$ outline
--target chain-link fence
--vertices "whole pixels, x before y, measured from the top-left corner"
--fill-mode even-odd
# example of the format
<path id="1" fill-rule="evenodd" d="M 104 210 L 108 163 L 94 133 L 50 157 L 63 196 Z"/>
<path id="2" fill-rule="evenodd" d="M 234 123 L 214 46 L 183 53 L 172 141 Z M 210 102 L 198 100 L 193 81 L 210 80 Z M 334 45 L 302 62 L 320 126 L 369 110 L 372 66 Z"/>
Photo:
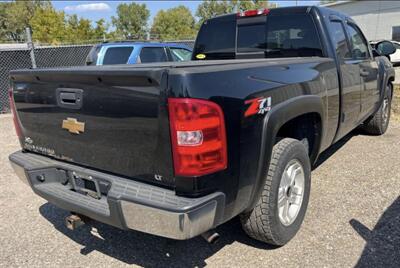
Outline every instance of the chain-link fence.
<path id="1" fill-rule="evenodd" d="M 0 44 L 0 113 L 6 113 L 10 112 L 8 92 L 10 84 L 9 77 L 9 72 L 12 70 L 29 68 L 33 68 L 35 65 L 39 68 L 53 67 L 74 66 L 80 66 L 85 64 L 86 57 L 88 54 L 94 43 L 90 44 L 81 45 L 39 46 L 34 47 L 31 43 L 23 44 L 14 44 L 8 45 Z M 184 41 L 175 41 L 172 43 L 183 43 L 193 48 L 194 41 L 190 40 L 186 40 Z M 31 53 L 33 49 L 33 56 Z"/>
<path id="2" fill-rule="evenodd" d="M 10 86 L 9 75 L 10 70 L 16 69 L 31 68 L 32 66 L 30 55 L 30 50 L 26 49 L 22 49 L 16 50 L 9 49 L 5 50 L 0 50 L 0 113 L 4 113 L 9 112 L 9 103 L 8 90 Z"/>

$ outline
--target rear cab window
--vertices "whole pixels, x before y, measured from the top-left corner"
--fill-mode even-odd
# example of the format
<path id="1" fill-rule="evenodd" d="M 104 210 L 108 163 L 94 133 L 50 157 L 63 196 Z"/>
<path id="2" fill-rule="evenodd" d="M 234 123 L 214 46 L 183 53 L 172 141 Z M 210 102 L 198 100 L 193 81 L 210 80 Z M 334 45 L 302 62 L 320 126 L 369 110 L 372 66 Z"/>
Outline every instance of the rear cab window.
<path id="1" fill-rule="evenodd" d="M 134 46 L 120 46 L 118 47 L 108 47 L 105 52 L 103 59 L 103 65 L 126 64 L 127 64 L 130 57 L 134 48 L 132 47 Z"/>
<path id="2" fill-rule="evenodd" d="M 199 32 L 195 43 L 195 47 L 193 53 L 193 59 L 202 59 L 203 55 L 207 57 L 204 59 L 222 59 L 226 58 L 229 59 L 235 57 L 235 50 L 236 28 L 236 18 L 232 15 L 227 15 L 229 16 L 224 16 L 210 20 L 204 22 Z"/>
<path id="3" fill-rule="evenodd" d="M 305 12 L 299 13 L 289 13 L 279 12 L 274 14 L 274 9 L 267 16 L 242 17 L 237 18 L 237 15 L 229 15 L 215 18 L 205 22 L 200 29 L 195 46 L 192 59 L 224 59 L 247 58 L 251 55 L 258 55 L 258 57 L 274 58 L 287 57 L 323 57 L 323 51 L 318 31 L 311 15 Z"/>

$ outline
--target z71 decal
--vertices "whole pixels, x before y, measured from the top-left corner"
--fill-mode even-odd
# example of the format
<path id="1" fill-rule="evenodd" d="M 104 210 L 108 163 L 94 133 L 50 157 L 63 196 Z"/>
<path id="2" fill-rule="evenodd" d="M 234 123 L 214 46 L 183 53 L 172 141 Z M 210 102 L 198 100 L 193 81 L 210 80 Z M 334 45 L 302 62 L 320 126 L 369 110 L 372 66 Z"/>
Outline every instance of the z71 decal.
<path id="1" fill-rule="evenodd" d="M 245 104 L 250 104 L 246 111 L 245 112 L 245 117 L 248 117 L 252 115 L 259 114 L 263 114 L 271 110 L 272 98 L 270 97 L 266 98 L 261 97 L 257 98 L 248 100 L 245 101 Z"/>

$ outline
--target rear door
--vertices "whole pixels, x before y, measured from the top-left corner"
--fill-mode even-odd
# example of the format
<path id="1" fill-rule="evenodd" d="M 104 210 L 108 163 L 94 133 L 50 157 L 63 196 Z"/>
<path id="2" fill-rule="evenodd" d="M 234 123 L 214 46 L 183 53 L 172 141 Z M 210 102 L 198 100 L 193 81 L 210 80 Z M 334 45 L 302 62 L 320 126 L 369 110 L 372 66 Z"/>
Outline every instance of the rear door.
<path id="1" fill-rule="evenodd" d="M 103 48 L 104 50 L 103 54 L 102 59 L 99 65 L 108 65 L 123 64 L 127 64 L 129 61 L 133 52 L 134 48 L 134 46 L 129 45 L 124 45 L 122 46 L 106 46 Z"/>
<path id="2" fill-rule="evenodd" d="M 337 16 L 331 18 L 329 25 L 329 30 L 333 45 L 336 52 L 337 61 L 340 68 L 339 70 L 341 78 L 341 112 L 339 128 L 337 136 L 337 139 L 342 137 L 355 127 L 358 123 L 361 109 L 361 87 L 360 68 L 359 61 L 355 61 L 352 56 L 351 51 L 350 44 L 346 36 L 343 22 Z"/>
<path id="3" fill-rule="evenodd" d="M 358 64 L 360 68 L 360 75 L 362 84 L 361 91 L 361 111 L 359 119 L 360 120 L 364 119 L 364 117 L 369 115 L 372 111 L 378 105 L 380 94 L 378 87 L 378 83 L 377 79 L 378 73 L 378 67 L 377 63 L 370 52 L 367 42 L 360 29 L 354 24 L 350 22 L 347 22 L 346 27 L 352 51 L 352 55 L 354 62 L 354 64 Z"/>
<path id="4" fill-rule="evenodd" d="M 138 58 L 138 62 L 141 63 L 164 62 L 170 61 L 169 60 L 167 54 L 166 48 L 164 47 L 142 47 L 141 51 Z"/>

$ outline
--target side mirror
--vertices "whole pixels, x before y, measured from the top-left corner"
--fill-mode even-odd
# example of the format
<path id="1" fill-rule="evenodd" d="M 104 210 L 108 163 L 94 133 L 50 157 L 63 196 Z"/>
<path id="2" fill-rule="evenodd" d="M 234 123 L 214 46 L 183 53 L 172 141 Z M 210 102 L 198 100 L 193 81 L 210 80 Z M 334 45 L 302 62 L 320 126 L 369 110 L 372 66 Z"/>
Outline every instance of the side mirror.
<path id="1" fill-rule="evenodd" d="M 387 57 L 391 54 L 395 53 L 396 51 L 396 49 L 393 43 L 389 41 L 381 41 L 375 45 L 375 47 L 378 53 L 383 56 L 387 56 Z"/>

